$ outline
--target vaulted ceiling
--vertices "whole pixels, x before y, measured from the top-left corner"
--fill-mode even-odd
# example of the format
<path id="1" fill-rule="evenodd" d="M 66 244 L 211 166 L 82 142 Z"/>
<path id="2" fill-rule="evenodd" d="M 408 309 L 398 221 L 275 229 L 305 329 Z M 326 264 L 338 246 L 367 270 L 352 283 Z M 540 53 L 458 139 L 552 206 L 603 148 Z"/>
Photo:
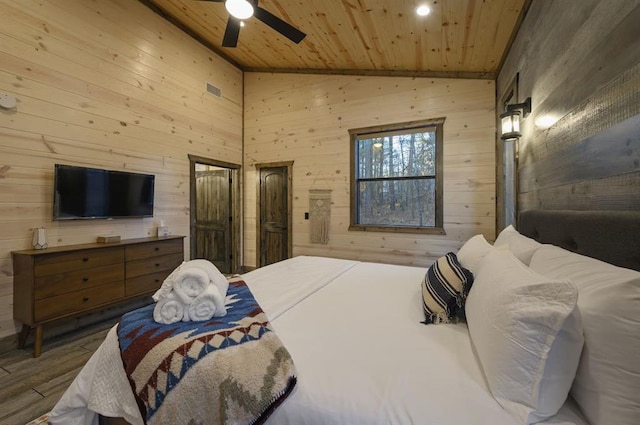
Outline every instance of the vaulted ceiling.
<path id="1" fill-rule="evenodd" d="M 419 75 L 493 78 L 498 70 L 504 55 L 531 0 L 260 0 L 259 6 L 291 24 L 308 35 L 300 44 L 295 44 L 253 16 L 241 28 L 237 48 L 222 47 L 222 42 L 229 15 L 223 2 L 188 0 L 141 0 L 214 50 L 246 71 L 319 72 L 403 75 Z M 429 16 L 421 17 L 414 12 L 419 4 L 427 4 L 431 9 Z"/>

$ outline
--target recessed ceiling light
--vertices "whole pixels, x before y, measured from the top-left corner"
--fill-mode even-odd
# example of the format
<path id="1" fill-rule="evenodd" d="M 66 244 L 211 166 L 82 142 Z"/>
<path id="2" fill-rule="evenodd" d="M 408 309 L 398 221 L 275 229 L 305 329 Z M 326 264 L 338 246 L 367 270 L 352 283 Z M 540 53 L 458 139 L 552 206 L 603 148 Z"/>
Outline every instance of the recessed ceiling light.
<path id="1" fill-rule="evenodd" d="M 421 5 L 416 9 L 416 13 L 420 16 L 427 16 L 430 12 L 430 8 L 426 5 Z"/>

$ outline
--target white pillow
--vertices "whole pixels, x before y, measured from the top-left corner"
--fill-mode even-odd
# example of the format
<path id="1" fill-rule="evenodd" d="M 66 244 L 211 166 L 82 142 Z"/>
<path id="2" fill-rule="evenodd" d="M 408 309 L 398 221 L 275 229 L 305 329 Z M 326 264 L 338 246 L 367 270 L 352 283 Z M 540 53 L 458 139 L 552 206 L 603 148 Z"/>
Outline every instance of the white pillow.
<path id="1" fill-rule="evenodd" d="M 494 242 L 494 246 L 497 247 L 507 245 L 516 257 L 523 263 L 528 266 L 535 251 L 540 248 L 542 244 L 532 239 L 521 234 L 511 225 L 502 230 Z"/>
<path id="2" fill-rule="evenodd" d="M 575 374 L 583 344 L 579 313 L 576 306 L 578 294 L 576 287 L 569 281 L 546 278 L 528 268 L 509 251 L 493 249 L 487 254 L 480 264 L 465 307 L 469 332 L 482 368 L 494 398 L 521 423 L 532 424 L 555 415 L 565 401 Z"/>
<path id="3" fill-rule="evenodd" d="M 484 257 L 493 247 L 486 240 L 482 234 L 478 234 L 469 239 L 460 249 L 457 254 L 458 261 L 462 264 L 462 266 L 471 271 L 475 275 L 480 262 Z"/>
<path id="4" fill-rule="evenodd" d="M 581 312 L 585 339 L 585 345 L 571 393 L 591 425 L 640 425 L 640 272 L 622 268 L 550 245 L 545 245 L 534 254 L 530 266 L 538 272 L 553 278 L 561 277 L 572 279 L 579 291 L 578 306 Z"/>

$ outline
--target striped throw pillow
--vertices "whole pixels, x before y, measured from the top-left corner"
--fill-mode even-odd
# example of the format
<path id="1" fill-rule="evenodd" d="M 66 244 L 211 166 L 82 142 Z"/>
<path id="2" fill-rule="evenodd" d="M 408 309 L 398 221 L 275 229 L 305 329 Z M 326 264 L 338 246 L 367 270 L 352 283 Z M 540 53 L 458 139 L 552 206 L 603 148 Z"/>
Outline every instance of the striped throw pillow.
<path id="1" fill-rule="evenodd" d="M 422 282 L 422 289 L 423 307 L 425 315 L 425 324 L 431 324 L 450 323 L 456 315 L 464 312 L 464 301 L 473 282 L 473 274 L 460 264 L 455 253 L 448 253 L 436 261 L 428 270 Z"/>

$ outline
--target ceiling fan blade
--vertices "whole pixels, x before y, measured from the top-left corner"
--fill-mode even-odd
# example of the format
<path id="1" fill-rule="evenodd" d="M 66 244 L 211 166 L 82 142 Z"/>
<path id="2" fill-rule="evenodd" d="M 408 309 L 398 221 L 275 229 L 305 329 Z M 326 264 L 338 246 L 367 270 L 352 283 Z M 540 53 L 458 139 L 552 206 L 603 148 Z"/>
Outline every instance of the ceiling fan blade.
<path id="1" fill-rule="evenodd" d="M 295 43 L 300 43 L 305 38 L 306 34 L 274 15 L 260 7 L 256 7 L 255 12 L 256 18 L 263 22 L 289 39 Z"/>
<path id="2" fill-rule="evenodd" d="M 222 46 L 225 47 L 236 47 L 238 42 L 239 34 L 241 26 L 241 21 L 231 16 L 229 16 L 223 39 Z"/>

